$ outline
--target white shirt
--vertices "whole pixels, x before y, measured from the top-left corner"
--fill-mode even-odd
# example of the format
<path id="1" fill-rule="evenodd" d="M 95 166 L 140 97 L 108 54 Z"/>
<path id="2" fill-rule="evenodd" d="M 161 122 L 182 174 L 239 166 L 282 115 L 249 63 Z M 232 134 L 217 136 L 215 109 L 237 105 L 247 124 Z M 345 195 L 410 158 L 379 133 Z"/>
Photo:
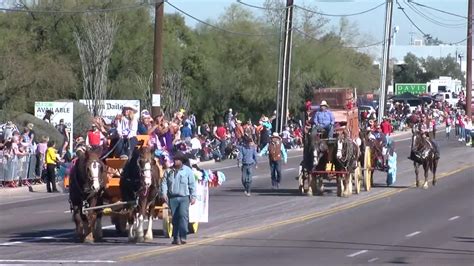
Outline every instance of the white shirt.
<path id="1" fill-rule="evenodd" d="M 470 122 L 465 122 L 465 129 L 468 130 L 473 130 L 473 126 L 472 121 L 468 121 Z"/>
<path id="2" fill-rule="evenodd" d="M 138 125 L 138 121 L 136 117 L 132 120 L 127 119 L 129 118 L 123 117 L 122 118 L 118 123 L 117 126 L 117 131 L 120 136 L 123 136 L 128 138 L 129 139 L 137 136 Z"/>
<path id="3" fill-rule="evenodd" d="M 200 140 L 197 138 L 192 138 L 190 142 L 191 144 L 191 149 L 195 150 L 199 150 L 203 148 L 202 147 Z"/>

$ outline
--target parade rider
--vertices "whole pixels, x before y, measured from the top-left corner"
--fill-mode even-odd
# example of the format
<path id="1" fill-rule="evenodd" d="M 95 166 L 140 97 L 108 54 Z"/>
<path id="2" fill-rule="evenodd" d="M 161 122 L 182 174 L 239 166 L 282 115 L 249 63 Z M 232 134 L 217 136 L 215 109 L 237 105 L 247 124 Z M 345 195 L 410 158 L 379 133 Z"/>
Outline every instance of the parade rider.
<path id="1" fill-rule="evenodd" d="M 334 114 L 327 108 L 329 107 L 326 101 L 324 100 L 323 100 L 320 105 L 320 109 L 316 112 L 313 118 L 313 126 L 318 130 L 325 129 L 328 135 L 328 138 L 333 138 L 334 126 L 335 121 Z"/>
<path id="2" fill-rule="evenodd" d="M 130 158 L 134 148 L 138 143 L 137 137 L 138 124 L 138 120 L 136 116 L 137 109 L 134 105 L 126 104 L 123 106 L 121 119 L 117 121 L 117 134 L 121 137 L 116 145 L 116 152 L 122 159 L 126 159 Z"/>
<path id="3" fill-rule="evenodd" d="M 421 122 L 419 123 L 418 128 L 422 133 L 423 137 L 430 143 L 433 145 L 436 159 L 439 159 L 440 156 L 439 149 L 437 142 L 432 138 L 433 134 L 433 128 L 431 124 L 431 120 L 427 118 L 426 114 L 422 114 Z"/>

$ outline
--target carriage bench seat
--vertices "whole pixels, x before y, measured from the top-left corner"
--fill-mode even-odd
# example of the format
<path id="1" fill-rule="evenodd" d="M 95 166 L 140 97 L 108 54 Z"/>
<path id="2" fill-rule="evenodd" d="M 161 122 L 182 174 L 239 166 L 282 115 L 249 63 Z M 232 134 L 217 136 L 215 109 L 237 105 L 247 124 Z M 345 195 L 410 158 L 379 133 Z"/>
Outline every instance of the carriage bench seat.
<path id="1" fill-rule="evenodd" d="M 106 158 L 106 164 L 107 166 L 117 170 L 123 169 L 128 160 L 129 159 L 113 158 Z"/>

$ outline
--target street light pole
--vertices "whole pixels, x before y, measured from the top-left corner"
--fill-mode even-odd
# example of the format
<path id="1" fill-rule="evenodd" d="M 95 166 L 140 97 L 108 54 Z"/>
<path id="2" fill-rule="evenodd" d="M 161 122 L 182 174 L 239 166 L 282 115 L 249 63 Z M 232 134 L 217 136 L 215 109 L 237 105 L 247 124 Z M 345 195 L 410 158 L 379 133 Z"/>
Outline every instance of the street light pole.
<path id="1" fill-rule="evenodd" d="M 377 121 L 380 124 L 385 113 L 385 107 L 387 92 L 387 79 L 389 64 L 390 47 L 392 18 L 393 8 L 393 0 L 387 0 L 386 3 L 385 29 L 384 35 L 383 58 L 383 63 L 381 73 L 380 85 L 379 102 Z"/>
<path id="2" fill-rule="evenodd" d="M 466 115 L 471 118 L 472 116 L 471 103 L 472 105 L 472 63 L 473 57 L 472 59 L 473 39 L 473 35 L 472 37 L 473 31 L 472 27 L 474 17 L 473 16 L 473 0 L 469 0 L 468 5 L 468 15 L 467 38 L 467 51 L 466 58 L 467 64 L 466 79 Z"/>

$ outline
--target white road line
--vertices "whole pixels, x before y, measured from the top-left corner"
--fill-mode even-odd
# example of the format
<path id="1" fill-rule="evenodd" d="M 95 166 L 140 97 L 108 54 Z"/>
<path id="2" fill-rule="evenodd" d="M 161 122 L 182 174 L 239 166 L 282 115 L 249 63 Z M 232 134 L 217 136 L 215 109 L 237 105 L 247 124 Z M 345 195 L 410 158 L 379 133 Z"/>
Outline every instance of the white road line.
<path id="1" fill-rule="evenodd" d="M 367 261 L 370 263 L 374 262 L 380 259 L 378 258 L 373 258 Z"/>
<path id="2" fill-rule="evenodd" d="M 292 171 L 298 169 L 296 168 L 289 168 L 287 169 L 283 170 L 285 171 Z"/>
<path id="3" fill-rule="evenodd" d="M 67 263 L 72 264 L 82 264 L 103 263 L 108 263 L 106 264 L 116 263 L 116 261 L 108 260 L 25 260 L 17 259 L 19 260 L 9 259 L 0 259 L 0 263 L 32 263 L 53 264 L 63 264 Z"/>
<path id="4" fill-rule="evenodd" d="M 455 216 L 450 218 L 449 217 L 449 221 L 452 221 L 457 219 L 461 217 L 459 216 Z"/>
<path id="5" fill-rule="evenodd" d="M 406 237 L 409 237 L 407 238 L 412 237 L 421 233 L 421 231 L 417 231 L 406 235 Z"/>
<path id="6" fill-rule="evenodd" d="M 14 245 L 21 244 L 24 242 L 16 241 L 14 242 L 10 242 L 0 243 L 0 246 L 9 246 Z"/>
<path id="7" fill-rule="evenodd" d="M 356 252 L 349 255 L 346 256 L 348 257 L 354 257 L 368 252 L 368 250 L 363 250 Z"/>

